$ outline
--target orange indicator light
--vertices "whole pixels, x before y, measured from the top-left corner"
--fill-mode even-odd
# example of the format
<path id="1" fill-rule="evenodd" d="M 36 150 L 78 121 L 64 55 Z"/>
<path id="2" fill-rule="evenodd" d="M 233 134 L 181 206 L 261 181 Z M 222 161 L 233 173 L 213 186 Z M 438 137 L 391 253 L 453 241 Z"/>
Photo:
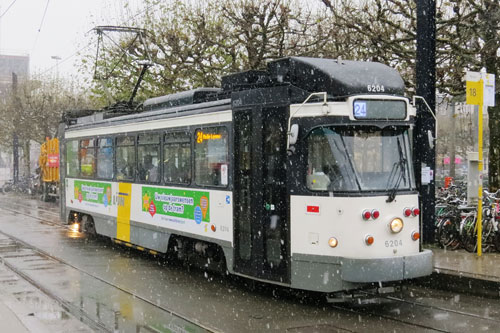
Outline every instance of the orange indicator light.
<path id="1" fill-rule="evenodd" d="M 328 242 L 330 247 L 335 248 L 338 244 L 338 242 L 336 238 L 335 237 L 331 237 Z"/>

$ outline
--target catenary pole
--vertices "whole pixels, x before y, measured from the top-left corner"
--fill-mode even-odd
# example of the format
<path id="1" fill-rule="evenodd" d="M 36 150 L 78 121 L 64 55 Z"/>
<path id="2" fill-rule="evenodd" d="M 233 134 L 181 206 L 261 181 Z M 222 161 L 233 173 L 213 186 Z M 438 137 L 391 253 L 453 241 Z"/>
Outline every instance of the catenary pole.
<path id="1" fill-rule="evenodd" d="M 429 132 L 435 139 L 435 121 L 431 113 L 427 111 L 422 101 L 417 104 L 417 110 L 416 123 L 414 135 L 414 163 L 417 187 L 419 191 L 421 208 L 422 238 L 422 243 L 429 243 L 433 241 L 434 237 L 435 182 L 433 176 L 435 169 L 435 150 L 434 145 L 429 143 Z M 435 110 L 436 101 L 435 96 L 435 40 L 436 32 L 435 21 L 436 5 L 435 0 L 420 0 L 416 2 L 417 6 L 417 39 L 416 62 L 416 93 L 425 99 L 432 110 Z M 422 168 L 430 168 L 431 174 L 431 180 L 422 181 Z"/>

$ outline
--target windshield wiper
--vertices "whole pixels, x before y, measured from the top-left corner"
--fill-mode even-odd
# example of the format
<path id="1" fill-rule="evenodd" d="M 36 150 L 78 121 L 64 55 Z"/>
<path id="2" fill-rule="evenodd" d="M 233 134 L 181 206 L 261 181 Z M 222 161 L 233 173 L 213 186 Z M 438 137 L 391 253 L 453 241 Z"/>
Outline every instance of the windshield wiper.
<path id="1" fill-rule="evenodd" d="M 353 172 L 354 179 L 358 187 L 359 191 L 361 191 L 361 187 L 360 182 L 353 163 L 343 137 L 344 136 L 340 135 L 340 138 L 344 148 L 344 152 L 346 157 Z"/>
<path id="2" fill-rule="evenodd" d="M 397 140 L 399 157 L 399 161 L 394 164 L 389 177 L 388 188 L 394 177 L 399 168 L 399 172 L 397 176 L 396 182 L 393 188 L 390 190 L 388 198 L 386 201 L 388 203 L 392 202 L 395 199 L 397 190 L 402 180 L 406 183 L 405 170 L 406 163 L 406 159 L 403 152 L 399 137 Z"/>
<path id="3" fill-rule="evenodd" d="M 349 173 L 347 168 L 346 170 L 347 172 L 342 172 L 343 178 L 349 181 L 352 186 L 356 185 L 361 192 L 361 186 L 352 161 L 348 152 L 346 145 L 342 136 L 338 133 L 334 133 L 334 135 L 327 135 L 327 139 L 334 155 L 337 155 L 334 150 L 335 149 L 343 156 L 353 173 Z"/>

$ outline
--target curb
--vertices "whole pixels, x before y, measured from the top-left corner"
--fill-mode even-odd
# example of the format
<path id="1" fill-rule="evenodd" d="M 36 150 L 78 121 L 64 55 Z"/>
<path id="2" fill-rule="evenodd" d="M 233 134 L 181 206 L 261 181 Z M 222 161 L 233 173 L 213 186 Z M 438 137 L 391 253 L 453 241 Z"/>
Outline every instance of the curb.
<path id="1" fill-rule="evenodd" d="M 500 282 L 488 280 L 467 276 L 460 274 L 452 274 L 439 271 L 440 272 L 435 271 L 429 276 L 413 280 L 413 283 L 419 285 L 435 289 L 444 290 L 454 292 L 459 292 L 489 298 L 500 299 Z"/>

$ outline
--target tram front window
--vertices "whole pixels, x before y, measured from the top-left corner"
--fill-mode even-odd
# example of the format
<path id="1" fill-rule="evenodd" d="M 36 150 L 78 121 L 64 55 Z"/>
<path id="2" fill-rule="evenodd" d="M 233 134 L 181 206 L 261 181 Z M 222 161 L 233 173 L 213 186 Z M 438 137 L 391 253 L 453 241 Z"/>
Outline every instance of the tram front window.
<path id="1" fill-rule="evenodd" d="M 413 189 L 415 184 L 411 170 L 411 156 L 409 146 L 409 137 L 406 129 L 400 128 L 381 129 L 372 127 L 323 127 L 314 129 L 307 138 L 308 156 L 308 165 L 306 179 L 308 189 L 315 191 L 351 192 L 356 191 L 390 191 L 396 189 Z"/>

